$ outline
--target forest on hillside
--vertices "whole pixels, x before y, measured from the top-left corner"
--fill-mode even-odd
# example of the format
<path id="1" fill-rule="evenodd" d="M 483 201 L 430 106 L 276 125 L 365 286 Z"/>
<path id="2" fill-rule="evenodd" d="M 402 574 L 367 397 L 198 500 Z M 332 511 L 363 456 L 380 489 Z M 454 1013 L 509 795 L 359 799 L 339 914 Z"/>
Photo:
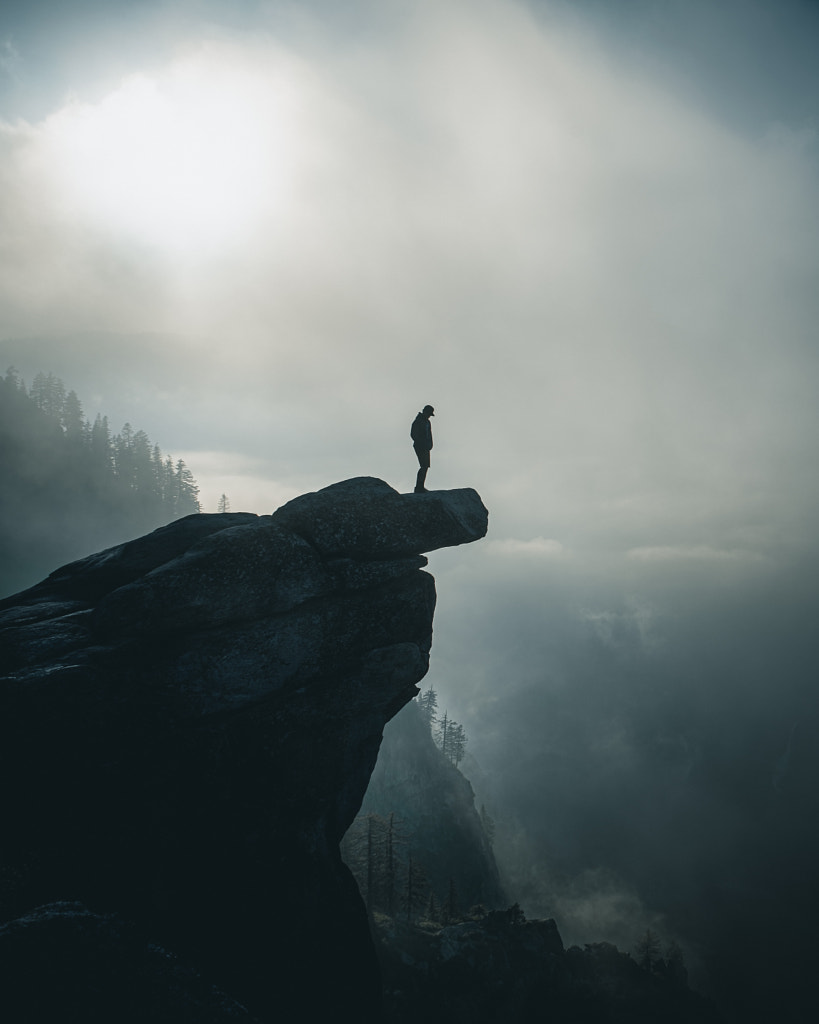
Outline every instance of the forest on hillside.
<path id="1" fill-rule="evenodd" d="M 472 786 L 457 766 L 465 757 L 466 734 L 445 710 L 439 714 L 437 693 L 431 685 L 388 723 L 363 805 L 341 844 L 342 858 L 353 873 L 366 908 L 381 970 L 385 1019 L 393 1024 L 422 1020 L 431 1024 L 468 1024 L 547 1021 L 578 1024 L 618 1021 L 633 1024 L 724 1024 L 715 1004 L 690 989 L 682 947 L 648 927 L 635 935 L 631 952 L 623 952 L 607 941 L 565 947 L 555 920 L 529 920 L 519 903 L 511 903 L 501 884 L 492 850 L 496 827 L 483 804 L 478 811 Z"/>
<path id="2" fill-rule="evenodd" d="M 375 767 L 359 813 L 342 842 L 342 857 L 355 877 L 369 914 L 381 914 L 409 925 L 421 922 L 440 925 L 482 915 L 506 903 L 492 850 L 494 823 L 483 806 L 478 810 L 471 785 L 458 768 L 466 749 L 466 733 L 447 712 L 437 713 L 437 692 L 430 686 L 388 723 Z"/>
<path id="3" fill-rule="evenodd" d="M 112 434 L 107 417 L 97 413 L 93 421 L 85 416 L 79 396 L 52 373 L 38 373 L 28 386 L 12 367 L 0 382 L 0 597 L 33 584 L 64 563 L 140 535 L 177 518 L 200 511 L 197 482 L 183 460 L 166 456 L 145 432 L 125 423 L 118 433 Z"/>

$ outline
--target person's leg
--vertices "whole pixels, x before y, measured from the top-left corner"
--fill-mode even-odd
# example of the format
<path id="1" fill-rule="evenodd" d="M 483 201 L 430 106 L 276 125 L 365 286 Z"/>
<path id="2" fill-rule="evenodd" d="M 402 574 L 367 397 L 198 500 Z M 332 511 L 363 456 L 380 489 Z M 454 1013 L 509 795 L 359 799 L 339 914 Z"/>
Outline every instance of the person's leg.
<path id="1" fill-rule="evenodd" d="M 415 451 L 420 467 L 417 476 L 415 488 L 415 493 L 422 493 L 426 491 L 424 484 L 425 482 L 427 471 L 430 465 L 430 451 L 415 447 Z"/>

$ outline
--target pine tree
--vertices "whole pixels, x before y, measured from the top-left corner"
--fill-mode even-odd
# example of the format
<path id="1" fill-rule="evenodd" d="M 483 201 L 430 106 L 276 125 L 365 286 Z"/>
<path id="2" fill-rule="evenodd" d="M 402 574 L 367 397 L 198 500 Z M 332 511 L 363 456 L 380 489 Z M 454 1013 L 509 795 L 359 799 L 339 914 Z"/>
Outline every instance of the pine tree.
<path id="1" fill-rule="evenodd" d="M 97 414 L 93 423 L 85 418 L 79 396 L 52 373 L 37 373 L 30 392 L 13 366 L 0 379 L 0 466 L 4 500 L 0 504 L 0 587 L 8 589 L 30 585 L 31 574 L 49 571 L 57 564 L 82 556 L 95 545 L 108 544 L 154 529 L 176 516 L 200 511 L 197 483 L 183 462 L 164 459 L 158 445 L 152 445 L 144 431 L 135 431 L 127 422 L 118 436 L 112 438 L 107 418 Z"/>
<path id="2" fill-rule="evenodd" d="M 149 438 L 143 430 L 138 430 L 133 436 L 131 447 L 131 456 L 133 477 L 132 482 L 133 489 L 143 495 L 149 495 L 154 494 L 159 497 L 155 487 L 155 480 L 153 454 Z"/>
<path id="3" fill-rule="evenodd" d="M 399 888 L 400 848 L 406 844 L 406 837 L 394 813 L 390 813 L 389 817 L 386 821 L 384 832 L 384 849 L 383 906 L 387 914 L 394 918 L 396 914 L 396 902 Z"/>
<path id="4" fill-rule="evenodd" d="M 656 962 L 661 959 L 661 945 L 659 937 L 648 927 L 644 934 L 636 944 L 634 951 L 639 965 L 647 970 L 651 970 Z"/>
<path id="5" fill-rule="evenodd" d="M 176 487 L 176 503 L 175 516 L 181 517 L 201 512 L 201 508 L 198 498 L 199 489 L 190 471 L 181 458 L 176 465 L 176 473 L 175 477 Z"/>
<path id="6" fill-rule="evenodd" d="M 448 758 L 451 763 L 457 766 L 465 755 L 466 735 L 462 725 L 449 718 L 446 710 L 438 726 L 437 733 L 438 744 L 444 756 Z"/>
<path id="7" fill-rule="evenodd" d="M 373 813 L 357 816 L 344 838 L 341 845 L 343 859 L 355 876 L 369 914 L 377 907 L 383 908 L 385 850 L 386 820 Z"/>
<path id="8" fill-rule="evenodd" d="M 437 732 L 438 745 L 445 756 L 449 756 L 449 743 L 448 739 L 449 729 L 449 722 L 448 713 L 446 710 L 443 717 L 440 721 Z"/>
<path id="9" fill-rule="evenodd" d="M 403 907 L 404 884 L 401 849 L 407 842 L 399 820 L 394 813 L 386 819 L 373 812 L 356 818 L 342 841 L 342 858 L 355 876 L 369 912 L 377 909 L 392 917 L 396 917 L 399 901 Z M 416 865 L 415 886 L 419 885 L 419 870 Z"/>
<path id="10" fill-rule="evenodd" d="M 127 488 L 133 489 L 134 483 L 133 442 L 134 432 L 131 424 L 126 421 L 120 433 L 113 438 L 113 461 L 115 474 Z"/>
<path id="11" fill-rule="evenodd" d="M 157 443 L 152 447 L 150 460 L 151 464 L 152 487 L 154 492 L 158 497 L 162 503 L 164 509 L 167 499 L 162 453 Z"/>
<path id="12" fill-rule="evenodd" d="M 165 510 L 167 515 L 171 517 L 176 516 L 177 500 L 177 485 L 172 457 L 168 456 L 164 459 L 162 474 L 162 490 Z"/>
<path id="13" fill-rule="evenodd" d="M 33 380 L 30 395 L 35 404 L 45 415 L 58 420 L 62 419 L 66 397 L 64 383 L 52 373 L 45 374 L 40 371 Z"/>
<path id="14" fill-rule="evenodd" d="M 226 494 L 222 493 L 217 504 L 217 513 L 222 514 L 231 512 L 230 501 Z"/>
<path id="15" fill-rule="evenodd" d="M 428 690 L 419 695 L 417 701 L 422 716 L 431 730 L 437 721 L 437 695 L 431 685 Z"/>
<path id="16" fill-rule="evenodd" d="M 30 396 L 36 407 L 44 412 L 48 403 L 47 392 L 48 388 L 46 374 L 41 371 L 37 373 L 32 381 L 30 392 Z"/>
<path id="17" fill-rule="evenodd" d="M 82 446 L 87 436 L 86 425 L 85 425 L 82 406 L 76 392 L 72 390 L 68 394 L 63 405 L 62 422 L 67 440 L 75 447 Z"/>
<path id="18" fill-rule="evenodd" d="M 113 470 L 113 454 L 108 419 L 97 414 L 90 432 L 90 447 L 94 462 L 99 468 L 107 473 Z"/>

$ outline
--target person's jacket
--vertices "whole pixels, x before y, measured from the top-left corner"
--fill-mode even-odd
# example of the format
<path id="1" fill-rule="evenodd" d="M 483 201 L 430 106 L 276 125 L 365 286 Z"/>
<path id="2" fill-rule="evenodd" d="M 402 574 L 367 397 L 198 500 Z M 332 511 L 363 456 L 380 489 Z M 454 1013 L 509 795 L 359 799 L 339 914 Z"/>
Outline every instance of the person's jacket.
<path id="1" fill-rule="evenodd" d="M 413 422 L 411 429 L 411 436 L 414 446 L 420 449 L 427 450 L 432 450 L 433 443 L 431 423 L 429 419 L 419 412 Z"/>

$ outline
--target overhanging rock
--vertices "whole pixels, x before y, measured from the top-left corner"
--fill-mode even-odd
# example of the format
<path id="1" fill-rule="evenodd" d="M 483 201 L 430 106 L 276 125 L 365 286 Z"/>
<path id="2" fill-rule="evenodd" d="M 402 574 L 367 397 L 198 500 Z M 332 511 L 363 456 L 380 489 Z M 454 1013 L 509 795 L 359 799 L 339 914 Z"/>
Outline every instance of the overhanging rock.
<path id="1" fill-rule="evenodd" d="M 395 558 L 475 541 L 487 535 L 488 513 L 476 491 L 470 488 L 429 492 L 422 494 L 401 494 L 379 479 L 364 477 L 349 480 L 294 499 L 274 512 L 274 521 L 306 539 L 325 557 L 380 558 Z"/>
<path id="2" fill-rule="evenodd" d="M 0 770 L 7 781 L 0 793 L 3 921 L 55 900 L 81 900 L 91 913 L 124 915 L 154 940 L 183 956 L 262 1019 L 277 1019 L 280 1007 L 297 998 L 303 1019 L 326 1019 L 342 1010 L 365 1022 L 377 1018 L 378 978 L 364 910 L 351 876 L 340 860 L 337 844 L 360 806 L 376 759 L 384 725 L 413 696 L 428 667 L 436 589 L 422 552 L 477 540 L 487 532 L 487 511 L 472 489 L 402 496 L 382 481 L 360 477 L 296 499 L 267 517 L 244 513 L 189 516 L 149 535 L 64 567 L 36 586 L 0 603 Z M 19 975 L 16 992 L 33 982 Z M 0 995 L 0 1016 L 11 1017 Z"/>

